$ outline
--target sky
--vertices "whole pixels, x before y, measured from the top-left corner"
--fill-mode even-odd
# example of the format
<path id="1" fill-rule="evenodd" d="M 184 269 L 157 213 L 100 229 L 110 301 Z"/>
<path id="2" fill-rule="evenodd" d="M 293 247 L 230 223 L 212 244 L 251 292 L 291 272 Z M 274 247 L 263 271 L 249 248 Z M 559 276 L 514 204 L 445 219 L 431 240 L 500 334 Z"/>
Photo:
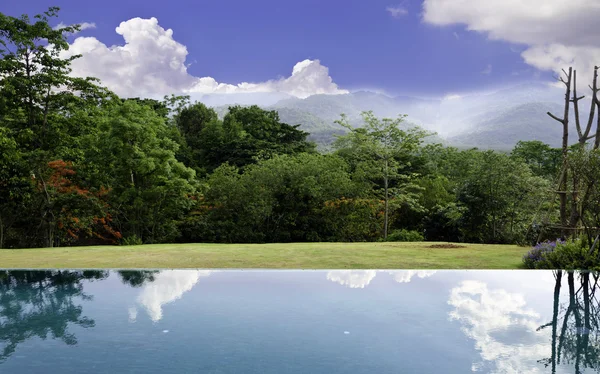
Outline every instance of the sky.
<path id="1" fill-rule="evenodd" d="M 594 64 L 600 62 L 600 30 L 597 26 L 600 4 L 599 0 L 327 0 L 308 0 L 297 2 L 278 0 L 162 1 L 152 0 L 54 1 L 29 0 L 25 2 L 9 1 L 0 3 L 0 12 L 13 16 L 42 13 L 50 5 L 61 7 L 59 17 L 51 21 L 52 26 L 83 24 L 82 31 L 69 37 L 71 48 L 67 54 L 83 54 L 73 65 L 73 75 L 99 77 L 104 84 L 122 96 L 153 96 L 176 93 L 280 92 L 299 97 L 322 93 L 337 94 L 367 89 L 394 95 L 441 97 L 533 81 L 549 81 L 563 68 L 573 65 L 591 77 Z"/>

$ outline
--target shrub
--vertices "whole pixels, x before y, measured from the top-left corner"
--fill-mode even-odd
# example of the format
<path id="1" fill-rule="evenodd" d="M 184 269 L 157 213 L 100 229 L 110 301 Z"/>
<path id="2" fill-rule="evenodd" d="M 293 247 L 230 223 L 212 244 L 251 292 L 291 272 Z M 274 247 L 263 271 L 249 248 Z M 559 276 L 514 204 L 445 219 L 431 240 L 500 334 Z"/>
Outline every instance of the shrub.
<path id="1" fill-rule="evenodd" d="M 142 239 L 140 238 L 136 235 L 132 235 L 122 239 L 121 241 L 121 245 L 127 246 L 138 245 L 142 245 L 143 243 Z"/>
<path id="2" fill-rule="evenodd" d="M 538 268 L 538 263 L 544 260 L 545 256 L 549 253 L 553 252 L 558 244 L 564 244 L 564 242 L 557 238 L 557 241 L 546 241 L 538 243 L 527 253 L 523 257 L 523 263 L 526 268 L 533 269 Z"/>
<path id="3" fill-rule="evenodd" d="M 600 262 L 598 258 L 595 254 L 590 254 L 590 249 L 586 242 L 579 239 L 564 242 L 559 241 L 552 245 L 551 242 L 537 244 L 524 258 L 525 267 L 539 269 L 553 269 L 576 270 L 598 270 L 600 267 Z"/>
<path id="4" fill-rule="evenodd" d="M 403 242 L 416 242 L 424 240 L 424 235 L 419 232 L 415 230 L 410 230 L 402 229 L 400 230 L 396 230 L 389 234 L 386 241 Z"/>

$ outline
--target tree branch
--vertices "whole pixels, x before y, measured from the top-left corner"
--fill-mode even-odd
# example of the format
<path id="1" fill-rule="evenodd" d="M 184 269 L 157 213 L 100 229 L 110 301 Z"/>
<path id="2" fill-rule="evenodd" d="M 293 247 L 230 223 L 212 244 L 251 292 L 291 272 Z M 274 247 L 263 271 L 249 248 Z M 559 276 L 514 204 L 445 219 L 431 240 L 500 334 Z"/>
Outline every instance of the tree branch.
<path id="1" fill-rule="evenodd" d="M 547 112 L 548 115 L 557 121 L 561 123 L 564 123 L 564 120 L 557 117 L 551 113 L 549 112 Z"/>

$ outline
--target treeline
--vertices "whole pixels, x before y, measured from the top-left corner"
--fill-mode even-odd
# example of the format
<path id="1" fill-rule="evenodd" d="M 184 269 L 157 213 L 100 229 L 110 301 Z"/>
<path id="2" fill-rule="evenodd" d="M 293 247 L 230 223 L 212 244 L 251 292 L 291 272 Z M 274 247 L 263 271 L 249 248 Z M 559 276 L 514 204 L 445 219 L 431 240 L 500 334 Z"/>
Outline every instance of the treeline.
<path id="1" fill-rule="evenodd" d="M 146 99 L 121 99 L 94 80 L 69 77 L 71 59 L 60 59 L 59 52 L 69 47 L 64 36 L 77 30 L 76 26 L 54 31 L 47 21 L 59 11 L 53 7 L 33 21 L 25 16 L 16 18 L 0 14 L 0 248 L 104 244 L 126 244 L 176 242 L 258 242 L 414 240 L 436 240 L 495 243 L 524 243 L 536 236 L 532 224 L 540 208 L 553 208 L 547 200 L 552 182 L 560 165 L 560 151 L 539 142 L 520 142 L 511 154 L 477 150 L 461 150 L 423 142 L 430 134 L 418 128 L 401 130 L 403 118 L 378 120 L 371 112 L 364 113 L 364 127 L 352 128 L 343 117 L 339 121 L 349 132 L 336 140 L 333 152 L 319 153 L 304 130 L 281 122 L 277 113 L 256 107 L 232 107 L 221 121 L 214 110 L 200 103 L 190 103 L 188 98 L 172 96 L 161 101 Z"/>

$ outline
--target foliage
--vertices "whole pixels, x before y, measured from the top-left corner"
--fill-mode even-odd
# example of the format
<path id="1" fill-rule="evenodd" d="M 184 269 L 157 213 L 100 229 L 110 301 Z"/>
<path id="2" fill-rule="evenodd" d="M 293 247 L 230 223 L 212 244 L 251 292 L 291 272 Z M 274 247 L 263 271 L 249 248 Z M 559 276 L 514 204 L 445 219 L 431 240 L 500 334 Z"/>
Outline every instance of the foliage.
<path id="1" fill-rule="evenodd" d="M 122 239 L 120 243 L 121 245 L 126 246 L 142 245 L 143 243 L 142 239 L 135 235 L 136 234 L 129 236 Z"/>
<path id="2" fill-rule="evenodd" d="M 356 184 L 351 180 L 346 163 L 337 156 L 304 153 L 294 156 L 282 155 L 248 166 L 242 174 L 235 166 L 223 165 L 214 172 L 208 181 L 208 189 L 200 209 L 205 212 L 208 221 L 205 225 L 198 211 L 197 228 L 206 228 L 204 240 L 209 241 L 234 242 L 278 242 L 331 240 L 337 233 L 326 230 L 333 228 L 332 217 L 327 217 L 327 204 L 336 199 L 358 197 L 359 191 Z"/>
<path id="3" fill-rule="evenodd" d="M 544 269 L 584 270 L 596 270 L 600 269 L 600 260 L 596 252 L 592 253 L 587 242 L 579 239 L 574 239 L 567 241 L 547 242 L 536 245 L 523 259 L 524 265 L 529 268 Z"/>
<path id="4" fill-rule="evenodd" d="M 177 160 L 175 156 L 178 146 L 169 136 L 169 131 L 164 119 L 151 109 L 130 101 L 108 107 L 99 125 L 99 133 L 89 141 L 96 145 L 88 147 L 88 158 L 95 161 L 98 171 L 95 177 L 111 187 L 109 194 L 113 215 L 120 232 L 126 236 L 135 235 L 145 242 L 172 240 L 177 236 L 176 223 L 192 205 L 192 197 L 196 192 L 195 172 Z"/>
<path id="5" fill-rule="evenodd" d="M 185 242 L 256 242 L 377 241 L 391 233 L 390 240 L 434 240 L 488 243 L 524 243 L 537 210 L 557 210 L 552 202 L 541 204 L 557 171 L 557 150 L 539 142 L 520 142 L 510 155 L 492 151 L 462 150 L 424 142 L 431 134 L 407 124 L 405 116 L 378 119 L 372 112 L 354 113 L 328 125 L 327 131 L 341 133 L 331 153 L 318 153 L 307 132 L 299 130 L 300 108 L 283 112 L 289 123 L 281 120 L 279 112 L 252 106 L 231 106 L 221 120 L 215 110 L 201 103 L 190 103 L 189 96 L 170 96 L 161 101 L 147 98 L 121 98 L 100 86 L 97 79 L 72 77 L 70 65 L 78 56 L 70 54 L 67 36 L 79 29 L 77 25 L 54 29 L 49 22 L 59 14 L 57 7 L 33 18 L 0 16 L 0 247 L 45 247 L 102 244 Z M 600 224 L 600 195 L 595 185 L 600 178 L 600 157 L 598 152 L 572 148 L 569 166 L 573 171 L 569 185 L 583 187 L 583 195 L 569 197 L 579 202 L 585 214 L 580 219 L 596 227 Z M 328 96 L 326 110 L 347 108 L 340 97 Z M 544 224 L 536 221 L 536 230 Z"/>
<path id="6" fill-rule="evenodd" d="M 519 141 L 511 152 L 511 157 L 523 160 L 531 169 L 534 174 L 538 176 L 553 179 L 557 176 L 561 162 L 561 150 L 557 148 L 553 148 L 546 144 L 540 141 Z"/>
<path id="7" fill-rule="evenodd" d="M 387 237 L 387 241 L 396 242 L 416 242 L 423 241 L 424 237 L 422 233 L 418 232 L 419 231 L 402 229 L 400 230 L 395 230 Z"/>
<path id="8" fill-rule="evenodd" d="M 542 178 L 534 176 L 526 165 L 518 162 L 505 155 L 490 151 L 474 153 L 473 166 L 469 168 L 465 180 L 457 187 L 457 200 L 460 205 L 466 208 L 461 221 L 463 240 L 470 242 L 504 243 L 511 242 L 523 242 L 525 233 L 541 203 L 547 197 L 548 182 Z"/>
<path id="9" fill-rule="evenodd" d="M 306 140 L 308 133 L 299 130 L 297 125 L 293 126 L 280 122 L 277 111 L 267 111 L 255 106 L 246 107 L 236 106 L 230 107 L 222 122 L 218 120 L 216 112 L 199 103 L 191 107 L 183 110 L 179 121 L 187 126 L 179 125 L 188 142 L 198 166 L 210 173 L 221 165 L 225 163 L 242 168 L 261 160 L 266 160 L 280 154 L 295 154 L 314 151 L 315 145 Z M 195 123 L 187 117 L 198 117 Z"/>
<path id="10" fill-rule="evenodd" d="M 556 249 L 557 244 L 565 244 L 565 242 L 558 239 L 555 241 L 546 241 L 538 243 L 528 252 L 523 256 L 523 262 L 525 267 L 531 269 L 535 269 L 539 263 L 545 260 L 545 256 Z"/>
<path id="11" fill-rule="evenodd" d="M 334 146 L 337 150 L 337 154 L 347 160 L 352 167 L 357 178 L 364 181 L 368 181 L 379 187 L 381 197 L 384 201 L 384 214 L 383 237 L 387 238 L 390 216 L 399 205 L 406 205 L 419 210 L 418 195 L 419 186 L 412 182 L 415 176 L 410 170 L 410 158 L 417 152 L 428 133 L 418 128 L 413 128 L 406 130 L 399 128 L 406 116 L 401 116 L 396 119 L 386 118 L 380 120 L 371 112 L 363 112 L 364 127 L 354 128 L 349 124 L 347 117 L 343 115 L 337 123 L 349 130 L 349 134 L 339 136 Z M 391 201 L 397 204 L 390 206 Z"/>

